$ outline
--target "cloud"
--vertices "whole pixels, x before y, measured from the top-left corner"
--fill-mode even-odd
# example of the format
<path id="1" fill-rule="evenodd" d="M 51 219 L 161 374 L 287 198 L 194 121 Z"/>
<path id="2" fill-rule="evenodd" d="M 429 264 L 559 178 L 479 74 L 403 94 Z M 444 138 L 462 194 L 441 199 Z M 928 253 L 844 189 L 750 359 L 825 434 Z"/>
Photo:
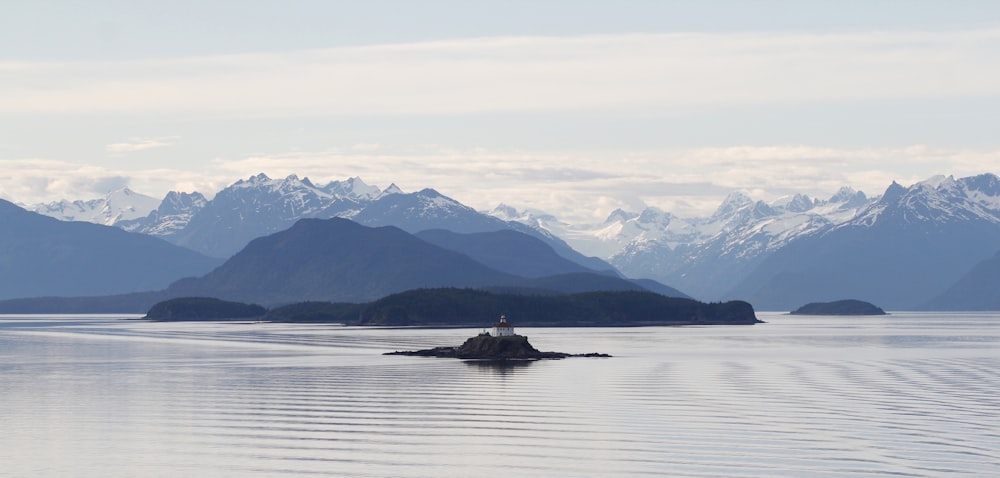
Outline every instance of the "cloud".
<path id="1" fill-rule="evenodd" d="M 1 63 L 0 100 L 6 114 L 110 113 L 230 115 L 261 117 L 306 115 L 349 116 L 600 110 L 607 109 L 680 109 L 688 111 L 733 105 L 929 98 L 994 97 L 1000 94 L 1000 64 L 993 60 L 1000 47 L 1000 30 L 809 34 L 782 33 L 685 33 L 598 35 L 571 37 L 505 37 L 164 60 L 45 63 Z"/>
<path id="2" fill-rule="evenodd" d="M 939 148 L 918 145 L 896 148 L 833 148 L 796 145 L 775 145 L 637 152 L 535 152 L 425 147 L 360 151 L 354 148 L 250 156 L 233 160 L 217 158 L 195 172 L 169 168 L 127 169 L 104 168 L 50 160 L 0 160 L 0 195 L 16 202 L 30 203 L 63 199 L 89 199 L 126 185 L 146 195 L 161 196 L 170 190 L 198 191 L 209 196 L 239 179 L 263 172 L 275 178 L 296 174 L 320 184 L 355 176 L 383 188 L 394 182 L 408 192 L 431 187 L 479 210 L 490 209 L 500 203 L 549 212 L 568 222 L 593 222 L 603 220 L 616 207 L 637 210 L 650 205 L 681 216 L 708 216 L 730 191 L 743 191 L 760 200 L 771 200 L 787 194 L 802 193 L 824 199 L 843 186 L 850 186 L 872 195 L 880 195 L 893 180 L 908 185 L 938 174 L 952 174 L 958 177 L 1000 171 L 1000 151 Z"/>
<path id="3" fill-rule="evenodd" d="M 373 143 L 359 143 L 352 146 L 352 150 L 362 152 L 374 152 L 380 150 L 380 145 Z"/>
<path id="4" fill-rule="evenodd" d="M 203 191 L 211 194 L 233 181 L 228 176 L 224 179 L 195 172 L 162 168 L 131 170 L 108 168 L 47 159 L 17 159 L 13 160 L 0 160 L 0 197 L 16 203 L 29 204 L 62 200 L 91 199 L 100 197 L 114 190 L 129 187 L 141 193 L 156 196 L 165 194 L 168 190 L 193 191 Z"/>
<path id="5" fill-rule="evenodd" d="M 708 172 L 701 176 L 716 185 L 730 189 L 754 192 L 757 199 L 769 200 L 784 195 L 800 192 L 824 198 L 843 186 L 850 186 L 872 195 L 880 195 L 892 181 L 908 185 L 938 174 L 968 176 L 989 172 L 1000 173 L 1000 151 L 992 150 L 981 151 L 950 148 L 934 148 L 922 145 L 893 148 L 831 148 L 789 145 L 781 146 L 718 148 L 703 148 L 677 152 L 677 157 L 684 159 L 676 164 L 678 171 L 697 175 L 699 170 Z"/>
<path id="6" fill-rule="evenodd" d="M 128 177 L 103 168 L 43 159 L 27 159 L 23 160 L 0 160 L 0 195 L 14 202 L 30 203 L 63 199 L 87 199 L 103 195 L 110 191 L 128 186 L 129 181 Z"/>
<path id="7" fill-rule="evenodd" d="M 169 138 L 152 139 L 142 138 L 131 138 L 126 142 L 108 144 L 105 148 L 108 153 L 126 153 L 167 147 L 172 145 L 178 138 L 174 136 Z"/>

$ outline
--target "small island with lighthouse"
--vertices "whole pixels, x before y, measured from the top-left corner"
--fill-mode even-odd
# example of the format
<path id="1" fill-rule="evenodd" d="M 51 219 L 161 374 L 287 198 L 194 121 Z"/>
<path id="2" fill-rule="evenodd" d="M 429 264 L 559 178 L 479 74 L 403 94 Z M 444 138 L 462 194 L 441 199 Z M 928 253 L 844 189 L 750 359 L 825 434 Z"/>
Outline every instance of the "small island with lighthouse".
<path id="1" fill-rule="evenodd" d="M 576 354 L 557 352 L 543 352 L 536 349 L 528 342 L 527 337 L 515 333 L 513 325 L 507 321 L 506 316 L 501 316 L 499 321 L 495 323 L 489 332 L 484 332 L 468 339 L 461 346 L 443 347 L 413 351 L 398 351 L 385 353 L 384 355 L 401 355 L 486 360 L 523 360 L 560 359 L 570 357 L 610 357 L 610 355 L 598 353 Z"/>

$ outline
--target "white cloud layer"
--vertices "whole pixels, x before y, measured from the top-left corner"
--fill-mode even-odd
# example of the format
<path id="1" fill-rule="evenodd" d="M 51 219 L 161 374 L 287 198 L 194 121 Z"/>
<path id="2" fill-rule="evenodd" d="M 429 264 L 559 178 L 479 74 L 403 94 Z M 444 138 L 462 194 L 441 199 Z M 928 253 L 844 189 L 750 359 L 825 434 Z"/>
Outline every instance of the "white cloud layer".
<path id="1" fill-rule="evenodd" d="M 1000 171 L 1000 152 L 933 148 L 917 145 L 903 148 L 847 149 L 788 146 L 712 148 L 636 153 L 541 153 L 476 150 L 460 151 L 431 147 L 394 151 L 347 147 L 340 150 L 252 156 L 237 160 L 214 160 L 199 172 L 162 168 L 131 170 L 95 167 L 50 160 L 0 160 L 0 197 L 23 203 L 67 199 L 89 199 L 126 185 L 142 193 L 160 197 L 169 190 L 198 191 L 209 196 L 238 179 L 264 172 L 272 177 L 307 176 L 319 183 L 356 176 L 384 188 L 393 182 L 409 192 L 430 186 L 477 209 L 487 209 L 501 203 L 547 211 L 573 223 L 600 220 L 617 207 L 635 211 L 649 204 L 680 215 L 706 215 L 716 208 L 727 193 L 740 189 L 763 201 L 798 192 L 825 199 L 845 184 L 877 196 L 893 181 L 908 185 L 938 174 L 953 174 L 957 177 Z M 904 177 L 897 171 L 909 171 Z"/>
<path id="2" fill-rule="evenodd" d="M 168 147 L 178 138 L 162 138 L 158 139 L 138 138 L 131 138 L 126 142 L 114 143 L 106 145 L 106 151 L 112 153 L 126 153 Z"/>
<path id="3" fill-rule="evenodd" d="M 2 114 L 185 113 L 252 116 L 464 114 L 490 112 L 518 112 L 647 107 L 698 108 L 715 105 L 851 101 L 877 99 L 1000 96 L 1000 62 L 994 61 L 1000 48 L 1000 30 L 971 31 L 803 34 L 743 33 L 686 33 L 607 35 L 571 37 L 506 37 L 165 60 L 42 63 L 0 61 L 0 104 L 5 105 Z"/>

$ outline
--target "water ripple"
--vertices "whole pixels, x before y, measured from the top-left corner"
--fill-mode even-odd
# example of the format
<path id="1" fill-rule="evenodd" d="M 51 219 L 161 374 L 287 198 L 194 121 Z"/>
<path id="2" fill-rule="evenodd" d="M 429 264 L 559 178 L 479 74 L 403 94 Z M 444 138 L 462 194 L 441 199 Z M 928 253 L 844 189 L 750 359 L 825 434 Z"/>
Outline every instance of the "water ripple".
<path id="1" fill-rule="evenodd" d="M 996 393 L 1000 384 L 1000 354 L 994 346 L 1000 330 L 995 318 L 964 318 L 954 330 L 903 317 L 898 322 L 802 323 L 775 317 L 755 327 L 535 330 L 531 339 L 547 350 L 607 351 L 617 358 L 531 362 L 513 366 L 381 355 L 385 351 L 453 344 L 470 331 L 383 329 L 274 324 L 160 324 L 60 319 L 50 327 L 9 322 L 0 328 L 0 392 L 4 398 L 0 462 L 12 476 L 332 476 L 393 477 L 522 476 L 851 477 L 1000 476 L 1000 423 Z"/>

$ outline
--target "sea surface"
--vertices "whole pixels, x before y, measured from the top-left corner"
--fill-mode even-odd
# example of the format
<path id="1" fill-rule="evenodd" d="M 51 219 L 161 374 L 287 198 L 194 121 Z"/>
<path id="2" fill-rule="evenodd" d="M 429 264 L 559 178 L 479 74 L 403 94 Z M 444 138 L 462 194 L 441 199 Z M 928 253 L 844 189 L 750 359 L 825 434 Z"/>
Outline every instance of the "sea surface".
<path id="1" fill-rule="evenodd" d="M 542 351 L 611 353 L 614 358 L 575 358 L 502 365 L 448 359 L 381 355 L 385 352 L 458 344 L 480 329 L 390 329 L 257 323 L 156 323 L 106 316 L 0 316 L 0 477 L 244 477 L 347 476 L 368 477 L 681 477 L 1000 476 L 1000 314 L 897 314 L 881 317 L 828 318 L 759 313 L 766 324 L 739 326 L 553 329 L 517 329 Z"/>

